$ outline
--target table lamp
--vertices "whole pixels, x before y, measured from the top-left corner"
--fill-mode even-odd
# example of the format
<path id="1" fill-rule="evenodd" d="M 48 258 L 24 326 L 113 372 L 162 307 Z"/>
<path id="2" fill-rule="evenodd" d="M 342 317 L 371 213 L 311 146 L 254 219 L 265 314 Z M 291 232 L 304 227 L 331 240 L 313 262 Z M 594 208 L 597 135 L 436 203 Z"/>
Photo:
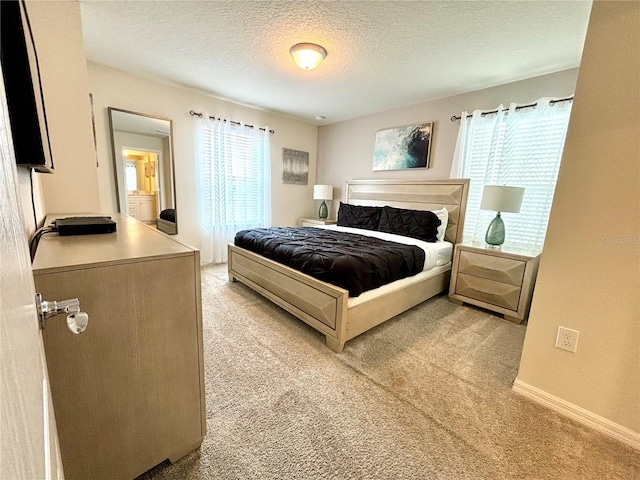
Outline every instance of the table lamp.
<path id="1" fill-rule="evenodd" d="M 519 213 L 525 189 L 521 187 L 516 187 L 492 185 L 486 185 L 484 188 L 480 209 L 497 211 L 497 215 L 490 223 L 485 236 L 485 242 L 492 247 L 499 247 L 504 243 L 505 237 L 505 228 L 504 223 L 501 217 L 500 212 Z"/>
<path id="2" fill-rule="evenodd" d="M 314 200 L 323 200 L 319 208 L 318 217 L 325 220 L 328 216 L 328 209 L 325 200 L 333 200 L 333 185 L 314 185 Z"/>

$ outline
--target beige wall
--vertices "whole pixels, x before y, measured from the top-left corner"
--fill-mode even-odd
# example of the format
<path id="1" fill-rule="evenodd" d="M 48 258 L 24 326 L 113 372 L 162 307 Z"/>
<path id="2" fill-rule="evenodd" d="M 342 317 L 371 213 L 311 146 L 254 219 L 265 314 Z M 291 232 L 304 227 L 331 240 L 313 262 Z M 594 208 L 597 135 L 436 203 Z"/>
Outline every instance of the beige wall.
<path id="1" fill-rule="evenodd" d="M 518 380 L 542 390 L 635 432 L 640 432 L 640 256 L 639 252 L 640 220 L 640 8 L 640 2 L 594 2 L 586 39 L 570 124 L 526 336 Z M 570 353 L 553 347 L 559 324 L 580 331 L 577 353 Z"/>
<path id="2" fill-rule="evenodd" d="M 17 166 L 17 172 L 19 200 L 21 205 L 25 236 L 29 239 L 38 227 L 42 225 L 46 214 L 40 178 L 38 174 L 34 172 L 33 179 L 33 203 L 31 192 L 32 187 L 30 179 L 29 168 L 21 166 Z"/>
<path id="3" fill-rule="evenodd" d="M 452 160 L 460 122 L 450 122 L 451 115 L 459 115 L 464 109 L 470 112 L 476 109 L 491 109 L 502 103 L 506 105 L 512 102 L 525 104 L 544 96 L 561 97 L 573 94 L 577 75 L 577 68 L 561 72 L 498 86 L 474 92 L 379 113 L 319 128 L 318 139 L 318 182 L 334 185 L 334 195 L 336 199 L 333 204 L 334 213 L 344 195 L 342 191 L 346 180 L 355 179 L 384 178 L 449 178 Z M 372 171 L 375 131 L 390 127 L 423 122 L 434 121 L 434 129 L 430 168 L 423 170 L 376 172 Z"/>
<path id="4" fill-rule="evenodd" d="M 55 170 L 55 174 L 35 174 L 42 183 L 44 203 L 39 209 L 45 209 L 47 213 L 60 212 L 65 213 L 100 212 L 96 158 L 92 130 L 87 73 L 79 3 L 72 1 L 52 1 L 48 2 L 27 2 L 27 8 L 37 50 Z M 25 208 L 25 216 L 31 208 L 30 205 Z"/>
<path id="5" fill-rule="evenodd" d="M 273 226 L 296 225 L 298 217 L 310 215 L 314 209 L 312 197 L 316 168 L 317 127 L 286 116 L 263 111 L 214 98 L 192 90 L 161 83 L 106 67 L 88 63 L 90 90 L 94 96 L 99 161 L 100 203 L 103 212 L 116 211 L 116 201 L 107 112 L 109 106 L 173 119 L 174 151 L 179 239 L 197 247 L 199 246 L 198 222 L 198 201 L 196 193 L 196 180 L 194 148 L 195 136 L 195 120 L 187 112 L 192 109 L 261 126 L 267 125 L 277 132 L 271 137 L 272 183 L 272 222 Z M 283 147 L 309 152 L 309 181 L 307 186 L 293 185 L 282 185 L 281 178 L 282 152 Z"/>

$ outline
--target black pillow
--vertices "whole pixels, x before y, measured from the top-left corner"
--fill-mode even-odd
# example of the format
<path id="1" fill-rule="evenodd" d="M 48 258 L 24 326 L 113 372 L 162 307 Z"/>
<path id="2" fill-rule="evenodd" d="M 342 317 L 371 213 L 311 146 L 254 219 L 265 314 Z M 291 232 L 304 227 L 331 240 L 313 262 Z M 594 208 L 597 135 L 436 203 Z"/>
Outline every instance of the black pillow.
<path id="1" fill-rule="evenodd" d="M 441 222 L 437 215 L 431 211 L 424 211 L 403 209 L 386 206 L 382 209 L 378 230 L 382 232 L 391 233 L 414 238 L 428 242 L 437 242 L 437 229 Z"/>
<path id="2" fill-rule="evenodd" d="M 382 207 L 361 206 L 343 203 L 341 201 L 338 212 L 337 225 L 340 226 L 350 227 L 371 230 L 378 230 L 379 219 L 382 211 Z"/>
<path id="3" fill-rule="evenodd" d="M 176 218 L 176 210 L 174 209 L 164 209 L 160 214 L 160 218 L 167 221 L 174 222 L 175 224 Z"/>

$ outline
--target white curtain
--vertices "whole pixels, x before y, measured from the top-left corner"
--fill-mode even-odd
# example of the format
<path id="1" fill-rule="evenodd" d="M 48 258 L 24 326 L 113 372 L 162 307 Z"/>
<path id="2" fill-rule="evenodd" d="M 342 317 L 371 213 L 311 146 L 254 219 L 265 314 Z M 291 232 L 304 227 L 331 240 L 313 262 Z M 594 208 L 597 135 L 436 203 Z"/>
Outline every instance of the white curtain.
<path id="1" fill-rule="evenodd" d="M 467 118 L 469 115 L 467 111 L 462 111 L 460 118 L 459 131 L 454 153 L 450 178 L 466 178 L 463 176 L 464 152 L 466 142 L 469 119 Z"/>
<path id="2" fill-rule="evenodd" d="M 271 218 L 270 207 L 271 203 L 270 178 L 271 170 L 269 128 L 263 130 L 248 127 L 243 124 L 233 125 L 228 119 L 212 120 L 205 111 L 197 121 L 196 155 L 197 159 L 198 191 L 200 214 L 200 247 L 202 263 L 222 263 L 227 261 L 227 244 L 233 242 L 236 232 L 246 229 L 270 226 Z"/>
<path id="3" fill-rule="evenodd" d="M 479 210 L 484 185 L 504 185 L 525 187 L 525 193 L 520 213 L 503 213 L 506 227 L 506 243 L 523 248 L 539 248 L 543 246 L 571 109 L 571 101 L 553 102 L 548 97 L 537 100 L 535 108 L 518 108 L 518 104 L 511 104 L 508 110 L 499 105 L 495 114 L 485 114 L 481 111 L 474 111 L 471 117 L 461 124 L 456 150 L 451 173 L 452 178 L 471 178 L 465 221 L 464 241 L 483 242 L 487 227 L 496 212 Z"/>

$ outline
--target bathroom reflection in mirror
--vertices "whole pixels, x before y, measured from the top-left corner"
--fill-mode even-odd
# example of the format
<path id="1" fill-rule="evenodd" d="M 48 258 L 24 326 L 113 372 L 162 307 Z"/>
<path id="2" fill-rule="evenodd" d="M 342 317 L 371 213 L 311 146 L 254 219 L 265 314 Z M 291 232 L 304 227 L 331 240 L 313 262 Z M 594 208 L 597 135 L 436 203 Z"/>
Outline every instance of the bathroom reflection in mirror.
<path id="1" fill-rule="evenodd" d="M 174 169 L 172 150 L 172 120 L 130 111 L 108 107 L 110 125 L 117 198 L 119 211 L 127 214 L 141 221 L 155 226 L 161 231 L 171 234 L 177 233 L 177 223 Z"/>

